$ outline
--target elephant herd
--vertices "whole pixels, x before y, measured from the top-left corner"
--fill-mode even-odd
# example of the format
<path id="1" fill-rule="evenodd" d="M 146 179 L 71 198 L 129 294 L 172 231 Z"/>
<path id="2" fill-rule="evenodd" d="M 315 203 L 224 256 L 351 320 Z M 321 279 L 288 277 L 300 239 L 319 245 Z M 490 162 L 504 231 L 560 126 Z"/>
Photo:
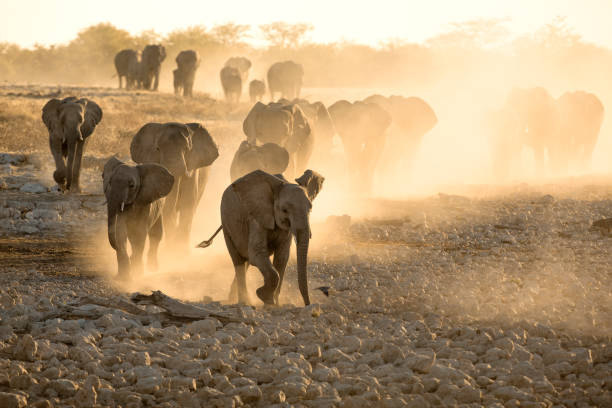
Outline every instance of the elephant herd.
<path id="1" fill-rule="evenodd" d="M 141 52 L 131 49 L 124 49 L 116 54 L 114 61 L 120 88 L 128 89 L 158 90 L 161 65 L 166 56 L 165 46 L 158 44 L 149 44 Z M 293 61 L 283 61 L 272 64 L 267 73 L 267 78 L 271 101 L 277 93 L 283 98 L 291 99 L 299 98 L 302 85 L 304 72 L 302 65 Z M 220 72 L 220 80 L 226 100 L 231 103 L 238 103 L 248 79 L 252 64 L 250 60 L 244 57 L 231 57 L 225 63 Z M 192 97 L 196 73 L 200 65 L 201 59 L 199 53 L 194 50 L 182 50 L 175 59 L 178 68 L 173 70 L 173 86 L 176 95 L 182 94 L 186 97 Z M 262 80 L 254 79 L 249 83 L 248 90 L 249 96 L 252 103 L 262 100 L 266 91 L 266 83 Z"/>
<path id="2" fill-rule="evenodd" d="M 583 91 L 566 92 L 556 99 L 551 96 L 547 90 L 541 87 L 524 89 L 516 88 L 510 92 L 502 108 L 489 114 L 488 121 L 495 174 L 501 178 L 507 178 L 515 169 L 513 165 L 521 165 L 521 154 L 524 147 L 530 148 L 534 154 L 537 173 L 541 175 L 547 170 L 557 174 L 563 174 L 571 170 L 583 171 L 588 169 L 604 117 L 604 106 L 595 94 Z"/>
<path id="3" fill-rule="evenodd" d="M 247 265 L 257 266 L 264 278 L 264 284 L 255 293 L 266 304 L 276 305 L 293 238 L 296 242 L 299 288 L 305 304 L 309 304 L 306 266 L 310 234 L 309 216 L 313 201 L 323 186 L 324 176 L 308 168 L 313 167 L 326 172 L 337 157 L 338 139 L 344 154 L 350 190 L 366 195 L 372 192 L 375 172 L 396 171 L 401 163 L 414 157 L 425 134 L 437 124 L 438 118 L 429 104 L 419 97 L 373 95 L 360 101 L 339 100 L 327 107 L 321 102 L 284 98 L 265 104 L 259 101 L 254 104 L 243 121 L 244 138 L 235 153 L 230 168 L 230 184 L 221 197 L 221 226 L 213 236 L 198 246 L 207 247 L 221 230 L 236 272 L 230 297 L 249 304 L 245 281 Z M 108 239 L 117 256 L 119 278 L 143 273 L 143 251 L 148 236 L 148 269 L 157 268 L 157 251 L 162 238 L 179 249 L 187 249 L 195 211 L 206 187 L 209 168 L 219 156 L 219 150 L 211 134 L 199 123 L 171 123 L 145 123 L 134 136 L 130 145 L 131 165 L 112 156 L 104 167 L 102 177 L 108 217 Z M 603 105 L 595 95 L 583 91 L 569 92 L 554 100 L 544 88 L 517 89 L 511 91 L 502 110 L 489 114 L 488 121 L 495 133 L 492 144 L 496 164 L 500 170 L 514 162 L 524 145 L 533 149 L 539 166 L 547 164 L 558 171 L 574 161 L 584 167 L 590 159 L 603 119 Z M 80 167 L 84 146 L 102 117 L 102 109 L 94 101 L 69 97 L 49 100 L 42 109 L 42 119 L 49 132 L 50 145 L 56 166 L 53 177 L 63 191 L 78 192 Z M 223 70 L 232 71 L 231 78 L 247 78 L 250 65 L 247 59 L 235 58 L 228 61 Z M 180 59 L 189 67 L 197 67 L 199 56 L 185 53 Z M 280 89 L 281 94 L 299 95 L 299 88 Z M 183 86 L 191 92 L 191 76 Z"/>

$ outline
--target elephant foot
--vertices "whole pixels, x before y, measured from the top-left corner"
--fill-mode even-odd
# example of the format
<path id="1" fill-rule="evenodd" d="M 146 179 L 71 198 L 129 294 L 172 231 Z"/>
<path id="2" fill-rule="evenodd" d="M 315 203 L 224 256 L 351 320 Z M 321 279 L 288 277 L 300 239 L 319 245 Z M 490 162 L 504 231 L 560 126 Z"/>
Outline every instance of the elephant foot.
<path id="1" fill-rule="evenodd" d="M 256 293 L 259 298 L 267 305 L 274 305 L 274 290 L 268 288 L 267 289 L 265 285 L 256 290 Z"/>

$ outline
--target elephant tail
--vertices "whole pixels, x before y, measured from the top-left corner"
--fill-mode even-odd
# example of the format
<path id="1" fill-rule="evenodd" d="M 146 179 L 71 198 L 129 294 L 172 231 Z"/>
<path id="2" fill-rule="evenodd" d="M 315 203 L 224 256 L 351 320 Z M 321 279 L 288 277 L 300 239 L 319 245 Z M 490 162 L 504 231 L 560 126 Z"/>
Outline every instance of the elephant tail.
<path id="1" fill-rule="evenodd" d="M 223 225 L 221 225 L 211 237 L 207 240 L 203 241 L 195 247 L 201 248 L 205 248 L 211 245 L 214 239 L 222 229 L 223 227 Z"/>

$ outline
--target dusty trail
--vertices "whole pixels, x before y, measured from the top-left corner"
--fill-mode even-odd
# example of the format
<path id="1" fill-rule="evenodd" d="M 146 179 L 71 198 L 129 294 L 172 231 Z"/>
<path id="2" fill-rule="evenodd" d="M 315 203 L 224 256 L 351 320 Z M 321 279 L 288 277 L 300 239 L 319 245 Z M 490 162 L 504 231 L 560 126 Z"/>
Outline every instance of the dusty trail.
<path id="1" fill-rule="evenodd" d="M 53 191 L 43 145 L 22 152 L 26 156 L 0 155 L 0 406 L 12 401 L 73 406 L 306 406 L 310 407 L 353 406 L 606 406 L 611 404 L 612 286 L 612 238 L 590 228 L 593 221 L 612 216 L 612 179 L 598 176 L 507 186 L 448 187 L 443 194 L 399 200 L 343 198 L 348 204 L 329 196 L 316 203 L 309 268 L 312 306 L 301 307 L 294 261 L 290 262 L 278 309 L 225 305 L 233 270 L 220 238 L 208 250 L 163 258 L 159 272 L 151 272 L 127 285 L 109 279 L 117 266 L 106 238 L 104 201 L 100 190 L 99 163 L 107 144 L 126 147 L 121 135 L 136 126 L 135 122 L 104 127 L 97 145 L 92 143 L 83 177 L 85 195 L 63 195 Z M 169 295 L 248 319 L 250 323 L 224 325 L 212 318 L 182 325 L 145 324 L 123 309 L 87 304 L 74 308 L 72 318 L 44 318 L 89 295 L 129 301 L 129 292 L 160 289 Z M 240 138 L 238 121 L 204 120 L 220 142 L 222 160 L 214 166 L 192 239 L 196 243 L 218 226 L 218 194 L 225 187 L 231 153 Z M 252 297 L 261 277 L 253 268 L 248 272 L 248 286 Z M 327 217 L 341 214 L 344 207 L 352 219 Z M 329 298 L 314 288 L 329 286 Z M 159 310 L 150 305 L 141 310 L 152 315 Z M 17 103 L 0 96 L 0 103 Z M 0 119 L 0 126 L 15 126 Z"/>

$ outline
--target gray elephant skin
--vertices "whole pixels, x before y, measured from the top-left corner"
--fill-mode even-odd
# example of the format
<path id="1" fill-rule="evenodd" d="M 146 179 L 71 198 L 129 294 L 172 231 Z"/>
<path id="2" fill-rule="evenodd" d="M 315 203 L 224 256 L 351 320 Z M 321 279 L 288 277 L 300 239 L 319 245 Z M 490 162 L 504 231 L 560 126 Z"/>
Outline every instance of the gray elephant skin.
<path id="1" fill-rule="evenodd" d="M 434 111 L 426 101 L 418 97 L 406 97 L 394 95 L 387 97 L 379 95 L 372 95 L 364 100 L 364 102 L 376 103 L 390 114 L 392 122 L 387 134 L 385 146 L 381 155 L 380 170 L 385 174 L 395 174 L 399 171 L 398 165 L 403 162 L 412 162 L 420 147 L 423 137 L 437 124 L 438 120 Z"/>
<path id="2" fill-rule="evenodd" d="M 295 99 L 291 102 L 281 98 L 278 103 L 284 103 L 288 105 L 295 104 L 300 107 L 308 119 L 311 126 L 315 144 L 314 146 L 315 156 L 317 160 L 317 168 L 328 165 L 327 160 L 333 160 L 330 154 L 333 148 L 333 139 L 336 132 L 332 119 L 328 110 L 322 102 L 318 101 L 312 103 L 304 99 Z"/>
<path id="3" fill-rule="evenodd" d="M 164 46 L 159 44 L 149 44 L 143 49 L 141 62 L 142 66 L 142 75 L 143 89 L 157 91 L 159 84 L 159 77 L 162 63 L 165 59 L 166 55 L 166 51 Z"/>
<path id="4" fill-rule="evenodd" d="M 242 84 L 246 84 L 248 79 L 249 73 L 250 67 L 251 69 L 252 64 L 250 60 L 244 57 L 231 57 L 225 62 L 224 67 L 231 67 L 237 69 L 240 74 Z"/>
<path id="5" fill-rule="evenodd" d="M 368 194 L 372 192 L 374 174 L 377 168 L 386 141 L 386 131 L 392 120 L 390 115 L 377 104 L 358 101 L 351 103 L 345 100 L 341 100 L 330 106 L 329 111 L 337 131 L 342 141 L 346 157 L 350 180 L 350 185 L 353 192 Z"/>
<path id="6" fill-rule="evenodd" d="M 280 93 L 281 97 L 290 100 L 297 98 L 299 98 L 303 81 L 304 71 L 302 65 L 290 60 L 275 63 L 270 67 L 267 73 L 267 78 L 271 99 L 273 102 L 275 99 L 275 94 Z"/>
<path id="7" fill-rule="evenodd" d="M 196 50 L 184 50 L 179 53 L 176 58 L 177 68 L 173 72 L 174 86 L 175 94 L 180 94 L 181 89 L 184 97 L 193 97 L 193 88 L 196 72 L 200 64 L 200 57 Z"/>
<path id="8" fill-rule="evenodd" d="M 180 248 L 186 249 L 190 235 L 191 227 L 196 208 L 203 194 L 208 179 L 208 168 L 217 158 L 219 154 L 218 147 L 209 132 L 199 123 L 190 123 L 186 124 L 176 123 L 150 123 L 143 126 L 132 139 L 130 150 L 132 160 L 137 163 L 155 163 L 164 166 L 174 177 L 174 184 L 164 203 L 163 210 L 164 229 L 169 239 Z"/>
<path id="9" fill-rule="evenodd" d="M 232 182 L 243 176 L 256 170 L 262 170 L 271 174 L 281 174 L 285 172 L 289 163 L 289 154 L 286 149 L 274 143 L 267 143 L 260 146 L 252 145 L 247 141 L 243 141 L 236 152 L 232 161 L 230 168 L 230 177 Z"/>
<path id="10" fill-rule="evenodd" d="M 233 103 L 238 103 L 240 99 L 242 92 L 242 79 L 240 73 L 237 68 L 225 66 L 221 69 L 220 74 L 220 78 L 225 97 L 228 102 Z"/>
<path id="11" fill-rule="evenodd" d="M 48 101 L 42 109 L 42 119 L 49 132 L 50 149 L 54 159 L 56 168 L 53 174 L 54 179 L 62 190 L 68 190 L 75 193 L 80 191 L 79 181 L 82 157 L 85 144 L 102 118 L 102 109 L 94 102 L 85 98 L 68 97 L 62 100 L 54 99 Z"/>
<path id="12" fill-rule="evenodd" d="M 265 93 L 265 84 L 263 81 L 259 80 L 252 80 L 249 84 L 249 94 L 251 103 L 254 103 L 262 100 Z"/>
<path id="13" fill-rule="evenodd" d="M 149 241 L 148 266 L 151 270 L 157 270 L 157 249 L 163 235 L 162 210 L 163 198 L 169 194 L 174 183 L 174 177 L 162 166 L 155 164 L 142 164 L 135 166 L 130 166 L 113 157 L 105 164 L 103 172 L 103 186 L 107 204 L 108 226 L 108 237 L 110 245 L 116 252 L 118 267 L 118 278 L 123 279 L 128 279 L 132 271 L 140 276 L 143 272 L 143 253 L 146 240 L 148 235 Z M 128 239 L 133 253 L 128 257 L 127 246 Z"/>
<path id="14" fill-rule="evenodd" d="M 125 89 L 131 89 L 138 85 L 139 81 L 140 61 L 139 53 L 135 50 L 131 49 L 124 49 L 117 53 L 114 59 L 114 62 L 119 82 L 119 89 L 122 89 L 122 79 L 125 78 Z"/>
<path id="15" fill-rule="evenodd" d="M 290 183 L 281 176 L 274 176 L 259 169 L 242 177 L 231 184 L 223 193 L 221 204 L 222 228 L 227 248 L 235 268 L 235 277 L 230 296 L 237 291 L 238 302 L 250 304 L 246 286 L 246 271 L 249 264 L 258 267 L 264 278 L 264 285 L 256 290 L 257 296 L 266 304 L 277 304 L 287 263 L 290 253 L 292 237 L 296 239 L 298 284 L 305 306 L 310 304 L 307 279 L 307 259 L 309 243 L 311 236 L 309 217 L 313 201 L 322 187 L 325 178 L 315 172 L 308 170 L 296 180 L 297 184 Z M 273 254 L 273 262 L 269 261 Z"/>
<path id="16" fill-rule="evenodd" d="M 243 122 L 243 130 L 249 143 L 253 145 L 268 143 L 274 143 L 285 148 L 289 152 L 290 162 L 287 171 L 288 177 L 292 178 L 303 172 L 306 168 L 314 146 L 314 138 L 311 125 L 307 117 L 298 104 L 270 103 L 266 105 L 258 101 L 252 108 Z"/>

